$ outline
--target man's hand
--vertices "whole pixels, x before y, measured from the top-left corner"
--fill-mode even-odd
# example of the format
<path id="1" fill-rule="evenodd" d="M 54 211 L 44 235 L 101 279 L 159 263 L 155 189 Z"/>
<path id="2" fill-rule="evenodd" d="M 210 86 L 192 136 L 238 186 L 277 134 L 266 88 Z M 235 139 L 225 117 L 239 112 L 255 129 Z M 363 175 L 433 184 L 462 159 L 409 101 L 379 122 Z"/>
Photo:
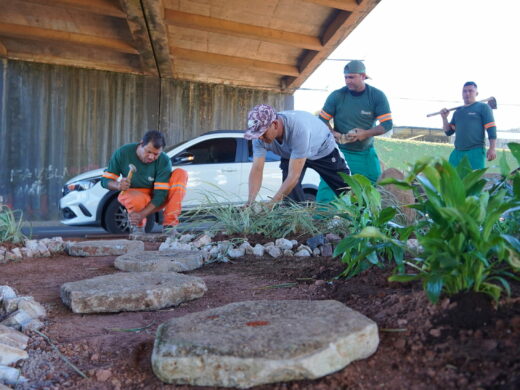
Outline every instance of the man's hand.
<path id="1" fill-rule="evenodd" d="M 134 226 L 138 226 L 146 216 L 144 216 L 142 212 L 130 212 L 129 215 L 130 224 Z"/>
<path id="2" fill-rule="evenodd" d="M 487 152 L 487 161 L 491 161 L 496 159 L 496 150 L 493 148 L 489 148 Z"/>
<path id="3" fill-rule="evenodd" d="M 122 178 L 118 183 L 118 190 L 121 191 L 125 191 L 129 189 L 130 187 L 130 181 L 126 178 Z"/>
<path id="4" fill-rule="evenodd" d="M 346 136 L 347 140 L 347 142 L 352 143 L 350 142 L 362 141 L 370 137 L 371 135 L 365 130 L 357 128 L 356 128 L 349 131 Z"/>
<path id="5" fill-rule="evenodd" d="M 449 110 L 445 108 L 443 108 L 440 112 L 440 114 L 443 119 L 447 119 L 449 114 Z"/>

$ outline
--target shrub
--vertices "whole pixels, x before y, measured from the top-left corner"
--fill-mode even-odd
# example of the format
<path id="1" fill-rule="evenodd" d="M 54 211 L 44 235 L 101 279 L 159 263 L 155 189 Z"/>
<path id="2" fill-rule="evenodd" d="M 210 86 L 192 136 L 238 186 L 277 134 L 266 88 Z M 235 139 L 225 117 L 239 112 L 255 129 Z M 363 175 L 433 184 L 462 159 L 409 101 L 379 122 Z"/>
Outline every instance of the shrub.
<path id="1" fill-rule="evenodd" d="M 25 237 L 21 231 L 22 223 L 22 214 L 20 211 L 18 217 L 15 215 L 18 214 L 5 205 L 0 205 L 0 242 L 21 243 L 25 240 Z"/>

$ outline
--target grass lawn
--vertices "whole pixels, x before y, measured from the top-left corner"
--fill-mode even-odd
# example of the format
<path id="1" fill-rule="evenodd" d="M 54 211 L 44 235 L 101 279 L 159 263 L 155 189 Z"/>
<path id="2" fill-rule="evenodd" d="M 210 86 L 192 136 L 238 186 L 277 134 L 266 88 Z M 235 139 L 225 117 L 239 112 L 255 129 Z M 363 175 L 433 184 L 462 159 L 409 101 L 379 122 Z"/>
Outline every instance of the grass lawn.
<path id="1" fill-rule="evenodd" d="M 447 144 L 403 140 L 384 138 L 376 138 L 375 142 L 375 146 L 380 159 L 384 164 L 386 168 L 393 167 L 402 171 L 406 170 L 408 163 L 413 163 L 420 158 L 427 156 L 439 156 L 448 159 L 450 154 L 453 149 L 453 145 Z M 513 168 L 517 167 L 517 163 L 509 149 L 497 149 L 497 159 L 491 162 L 486 162 L 486 167 L 490 167 L 489 172 L 499 172 L 498 165 L 498 161 L 504 152 L 510 167 Z"/>

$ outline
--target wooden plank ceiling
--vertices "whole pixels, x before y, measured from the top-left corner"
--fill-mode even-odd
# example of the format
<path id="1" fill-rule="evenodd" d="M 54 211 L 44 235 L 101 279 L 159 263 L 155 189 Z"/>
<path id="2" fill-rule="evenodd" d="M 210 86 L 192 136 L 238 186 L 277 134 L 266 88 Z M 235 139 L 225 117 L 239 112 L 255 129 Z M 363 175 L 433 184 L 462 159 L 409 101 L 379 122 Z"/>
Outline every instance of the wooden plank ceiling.
<path id="1" fill-rule="evenodd" d="M 173 78 L 291 92 L 298 88 L 316 68 L 349 34 L 380 0 L 0 0 L 0 57 L 30 61 Z"/>

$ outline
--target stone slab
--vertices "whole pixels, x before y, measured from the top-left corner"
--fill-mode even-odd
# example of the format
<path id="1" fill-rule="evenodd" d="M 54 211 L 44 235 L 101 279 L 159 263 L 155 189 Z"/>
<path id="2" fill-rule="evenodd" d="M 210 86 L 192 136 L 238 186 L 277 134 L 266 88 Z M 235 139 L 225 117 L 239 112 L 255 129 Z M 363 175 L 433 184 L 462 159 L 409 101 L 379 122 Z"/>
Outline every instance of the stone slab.
<path id="1" fill-rule="evenodd" d="M 0 343 L 8 345 L 21 349 L 26 349 L 29 337 L 22 333 L 16 330 L 4 325 L 0 324 Z"/>
<path id="2" fill-rule="evenodd" d="M 75 313 L 91 313 L 154 310 L 177 305 L 183 302 L 202 297 L 207 290 L 205 283 L 201 278 L 170 272 L 166 273 L 154 272 L 147 272 L 133 273 L 124 272 L 101 276 L 90 279 L 62 284 L 60 293 L 62 301 Z"/>
<path id="3" fill-rule="evenodd" d="M 144 251 L 144 242 L 135 240 L 118 239 L 120 240 L 99 240 L 75 242 L 69 242 L 66 248 L 66 252 L 71 256 L 85 257 L 100 256 L 117 256 L 134 251 Z"/>
<path id="4" fill-rule="evenodd" d="M 171 319 L 158 328 L 152 355 L 152 367 L 155 374 L 165 383 L 204 386 L 220 386 L 245 388 L 268 383 L 317 378 L 339 370 L 355 360 L 367 358 L 376 351 L 379 341 L 377 326 L 375 322 L 337 301 L 250 301 L 233 303 L 222 307 Z"/>
<path id="5" fill-rule="evenodd" d="M 131 272 L 184 272 L 200 268 L 204 262 L 204 255 L 199 251 L 165 250 L 167 251 L 142 251 L 134 252 L 119 256 L 115 259 L 114 266 L 121 270 Z"/>
<path id="6" fill-rule="evenodd" d="M 26 351 L 22 349 L 15 347 L 11 345 L 0 342 L 0 365 L 9 365 L 15 363 L 20 360 L 25 359 L 29 356 Z"/>

